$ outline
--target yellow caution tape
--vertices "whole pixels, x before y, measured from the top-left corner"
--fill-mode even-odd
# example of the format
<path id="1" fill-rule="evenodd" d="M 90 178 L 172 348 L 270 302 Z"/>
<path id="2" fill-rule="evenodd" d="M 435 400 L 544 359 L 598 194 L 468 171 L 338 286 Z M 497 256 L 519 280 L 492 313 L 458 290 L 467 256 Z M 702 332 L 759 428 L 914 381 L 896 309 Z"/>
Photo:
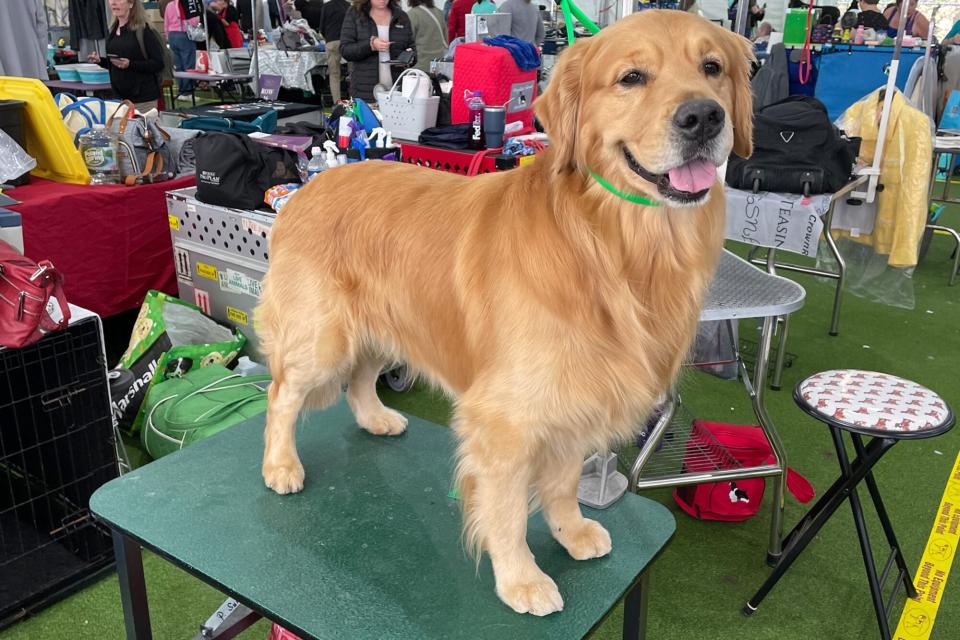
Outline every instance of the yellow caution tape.
<path id="1" fill-rule="evenodd" d="M 926 640 L 930 637 L 960 539 L 960 455 L 959 453 L 947 483 L 937 513 L 935 521 L 917 571 L 913 578 L 919 598 L 907 600 L 894 636 L 894 640 Z"/>

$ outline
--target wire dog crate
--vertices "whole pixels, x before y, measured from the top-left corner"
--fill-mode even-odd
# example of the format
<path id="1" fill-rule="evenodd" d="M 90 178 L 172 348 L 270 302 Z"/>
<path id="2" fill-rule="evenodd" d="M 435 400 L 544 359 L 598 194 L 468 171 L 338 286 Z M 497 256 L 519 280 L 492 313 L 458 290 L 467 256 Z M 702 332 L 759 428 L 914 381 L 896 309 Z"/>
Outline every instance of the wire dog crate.
<path id="1" fill-rule="evenodd" d="M 7 626 L 72 591 L 114 564 L 110 533 L 97 524 L 88 510 L 88 499 L 100 485 L 118 475 L 118 471 L 99 317 L 88 317 L 23 349 L 0 349 L 0 629 Z"/>

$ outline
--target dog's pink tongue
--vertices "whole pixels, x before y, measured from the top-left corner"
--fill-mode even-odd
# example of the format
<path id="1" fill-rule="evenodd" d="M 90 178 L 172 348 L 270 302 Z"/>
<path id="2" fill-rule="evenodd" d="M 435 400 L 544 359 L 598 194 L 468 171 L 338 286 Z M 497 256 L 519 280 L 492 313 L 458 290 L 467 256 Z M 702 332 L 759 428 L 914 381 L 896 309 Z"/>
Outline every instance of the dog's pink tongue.
<path id="1" fill-rule="evenodd" d="M 672 187 L 681 191 L 696 193 L 710 188 L 716 180 L 717 168 L 713 163 L 707 160 L 699 159 L 690 162 L 670 170 L 668 175 Z"/>

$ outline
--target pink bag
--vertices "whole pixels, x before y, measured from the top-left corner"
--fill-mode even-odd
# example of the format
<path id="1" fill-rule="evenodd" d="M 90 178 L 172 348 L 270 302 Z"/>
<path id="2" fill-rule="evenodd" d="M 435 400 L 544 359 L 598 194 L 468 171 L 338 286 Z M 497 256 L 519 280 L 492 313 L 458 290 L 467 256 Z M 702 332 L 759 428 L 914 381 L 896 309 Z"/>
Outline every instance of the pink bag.
<path id="1" fill-rule="evenodd" d="M 270 633 L 267 640 L 300 640 L 299 637 L 279 626 L 275 622 L 272 626 Z"/>
<path id="2" fill-rule="evenodd" d="M 38 264 L 22 255 L 6 242 L 0 240 L 0 347 L 19 348 L 33 343 L 40 339 L 45 333 L 65 328 L 69 324 L 70 312 L 63 290 L 63 277 L 49 261 L 43 260 Z M 59 313 L 55 319 L 51 314 L 58 306 Z M 52 301 L 56 304 L 47 306 Z"/>
<path id="3" fill-rule="evenodd" d="M 765 478 L 753 478 L 740 480 L 694 485 L 677 488 L 673 494 L 676 502 L 685 512 L 697 519 L 735 522 L 747 520 L 758 512 L 762 502 L 765 486 Z M 703 451 L 716 449 L 718 443 L 722 446 L 745 467 L 773 464 L 776 459 L 761 427 L 707 422 L 694 419 L 692 432 L 687 444 L 687 454 L 684 461 L 684 471 L 695 472 L 713 470 L 713 465 L 703 460 Z M 815 496 L 815 491 L 807 479 L 789 467 L 787 473 L 787 489 L 799 501 L 805 504 Z"/>

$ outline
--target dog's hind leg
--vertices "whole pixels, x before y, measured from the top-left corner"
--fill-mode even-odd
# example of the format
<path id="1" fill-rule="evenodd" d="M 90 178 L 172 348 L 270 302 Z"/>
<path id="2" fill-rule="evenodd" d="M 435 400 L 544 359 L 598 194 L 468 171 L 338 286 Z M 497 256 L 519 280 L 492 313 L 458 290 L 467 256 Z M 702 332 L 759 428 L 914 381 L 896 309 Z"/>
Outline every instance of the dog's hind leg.
<path id="1" fill-rule="evenodd" d="M 350 367 L 348 340 L 340 325 L 331 316 L 321 317 L 310 323 L 292 324 L 282 336 L 276 331 L 269 331 L 268 360 L 273 380 L 268 391 L 268 406 L 264 438 L 265 444 L 262 473 L 266 485 L 280 494 L 295 493 L 303 488 L 304 470 L 297 453 L 295 437 L 298 416 L 305 403 L 314 408 L 323 408 L 337 399 L 344 374 Z"/>
<path id="2" fill-rule="evenodd" d="M 377 356 L 365 355 L 357 359 L 348 384 L 347 399 L 359 426 L 375 435 L 401 435 L 407 427 L 407 419 L 397 411 L 384 406 L 377 395 L 376 386 L 377 379 L 386 360 Z"/>
<path id="3" fill-rule="evenodd" d="M 583 517 L 577 498 L 577 490 L 582 470 L 583 458 L 578 452 L 546 449 L 538 462 L 536 485 L 545 518 L 550 527 L 553 536 L 568 552 L 573 559 L 582 560 L 601 557 L 610 553 L 612 547 L 609 533 L 597 522 Z"/>
<path id="4" fill-rule="evenodd" d="M 495 575 L 496 591 L 501 600 L 517 612 L 542 616 L 562 610 L 563 601 L 555 582 L 538 567 L 526 541 L 530 487 L 537 446 L 529 441 L 529 431 L 508 422 L 497 414 L 483 414 L 474 408 L 465 410 L 462 404 L 457 408 L 457 429 L 461 439 L 457 480 L 463 498 L 465 543 L 469 551 L 478 556 L 481 548 L 489 553 Z"/>

